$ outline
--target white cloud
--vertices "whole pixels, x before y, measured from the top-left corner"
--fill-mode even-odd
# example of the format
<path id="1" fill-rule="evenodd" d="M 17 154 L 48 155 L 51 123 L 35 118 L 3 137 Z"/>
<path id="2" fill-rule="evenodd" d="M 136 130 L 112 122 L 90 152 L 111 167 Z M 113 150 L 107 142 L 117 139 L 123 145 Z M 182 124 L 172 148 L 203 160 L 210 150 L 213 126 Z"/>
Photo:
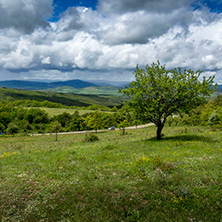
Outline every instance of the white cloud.
<path id="1" fill-rule="evenodd" d="M 0 0 L 0 12 L 8 18 L 6 24 L 0 21 L 0 79 L 14 78 L 51 79 L 70 79 L 74 78 L 91 79 L 99 79 L 126 80 L 133 78 L 132 72 L 138 63 L 141 67 L 159 60 L 169 68 L 178 66 L 190 68 L 204 70 L 207 75 L 216 74 L 216 82 L 222 82 L 222 19 L 222 14 L 215 14 L 204 8 L 194 11 L 186 5 L 191 1 L 170 1 L 162 0 L 160 2 L 140 0 L 135 8 L 133 6 L 136 1 L 126 0 L 100 1 L 99 10 L 95 11 L 82 7 L 70 8 L 61 15 L 61 19 L 56 22 L 47 23 L 44 17 L 50 13 L 52 1 L 46 0 L 35 1 L 31 0 L 18 0 L 12 11 L 12 0 Z M 18 18 L 18 27 L 13 19 L 19 10 L 29 13 Z M 31 15 L 35 15 L 33 19 L 26 21 Z M 20 9 L 25 3 L 27 9 Z"/>

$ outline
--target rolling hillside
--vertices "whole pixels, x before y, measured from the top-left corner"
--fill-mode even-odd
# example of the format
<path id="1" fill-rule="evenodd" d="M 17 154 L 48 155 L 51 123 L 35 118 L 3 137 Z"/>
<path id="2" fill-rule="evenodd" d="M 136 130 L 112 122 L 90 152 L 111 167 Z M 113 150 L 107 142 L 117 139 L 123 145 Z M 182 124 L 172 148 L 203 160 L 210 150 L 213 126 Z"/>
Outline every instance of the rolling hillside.
<path id="1" fill-rule="evenodd" d="M 9 101 L 22 100 L 30 100 L 43 101 L 47 100 L 51 102 L 54 102 L 63 104 L 69 106 L 87 106 L 95 104 L 107 106 L 117 106 L 122 105 L 125 100 L 127 100 L 122 97 L 115 96 L 109 95 L 85 95 L 69 93 L 64 94 L 64 93 L 49 92 L 37 91 L 32 91 L 15 89 L 1 88 L 0 86 L 0 101 L 9 100 Z"/>
<path id="2" fill-rule="evenodd" d="M 95 86 L 87 87 L 79 89 L 77 89 L 72 87 L 66 86 L 62 86 L 64 87 L 60 87 L 43 90 L 46 91 L 51 92 L 68 93 L 84 94 L 105 95 L 113 95 L 120 96 L 119 92 L 118 94 L 119 87 L 111 86 L 101 86 L 99 87 Z"/>

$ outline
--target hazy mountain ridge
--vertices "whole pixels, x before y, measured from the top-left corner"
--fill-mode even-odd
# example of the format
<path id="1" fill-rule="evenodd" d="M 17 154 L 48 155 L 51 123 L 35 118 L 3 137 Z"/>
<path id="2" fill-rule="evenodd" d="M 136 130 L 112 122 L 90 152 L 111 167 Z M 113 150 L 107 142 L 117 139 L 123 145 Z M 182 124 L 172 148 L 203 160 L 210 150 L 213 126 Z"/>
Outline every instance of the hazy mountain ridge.
<path id="1" fill-rule="evenodd" d="M 51 88 L 53 88 L 65 86 L 69 86 L 78 89 L 93 86 L 97 86 L 96 84 L 80 80 L 76 79 L 77 80 L 61 81 L 53 82 L 49 83 L 43 82 L 25 81 L 18 80 L 0 81 L 0 87 L 12 88 L 16 89 L 33 90 L 41 90 Z"/>
<path id="2" fill-rule="evenodd" d="M 217 91 L 221 93 L 222 93 L 222 85 L 217 85 Z"/>
<path id="3" fill-rule="evenodd" d="M 16 80 L 0 81 L 0 87 L 10 88 L 14 89 L 33 90 L 42 90 L 52 92 L 68 93 L 87 94 L 100 94 L 100 95 L 104 94 L 117 95 L 118 93 L 118 89 L 121 88 L 125 88 L 123 87 L 127 85 L 130 83 L 125 82 L 95 81 L 89 81 L 89 82 L 77 79 L 74 80 L 50 82 L 48 82 L 28 81 Z M 222 93 L 222 85 L 217 85 L 217 92 Z"/>

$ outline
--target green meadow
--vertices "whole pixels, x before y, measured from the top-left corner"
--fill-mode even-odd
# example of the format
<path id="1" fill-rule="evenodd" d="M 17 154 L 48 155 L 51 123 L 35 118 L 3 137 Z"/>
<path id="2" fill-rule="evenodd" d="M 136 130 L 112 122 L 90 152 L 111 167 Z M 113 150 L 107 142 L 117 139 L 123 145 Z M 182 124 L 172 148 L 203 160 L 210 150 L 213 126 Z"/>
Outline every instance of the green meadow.
<path id="1" fill-rule="evenodd" d="M 48 113 L 49 117 L 52 117 L 56 115 L 63 114 L 65 112 L 71 114 L 71 115 L 75 113 L 75 111 L 78 111 L 80 115 L 82 115 L 88 113 L 94 112 L 94 110 L 90 110 L 76 109 L 60 108 L 54 108 L 42 107 L 38 107 L 39 109 L 44 110 Z"/>
<path id="2" fill-rule="evenodd" d="M 221 131 L 205 127 L 165 127 L 163 132 L 165 135 L 163 140 L 158 141 L 154 138 L 156 134 L 156 127 L 149 127 L 143 129 L 127 130 L 127 134 L 123 136 L 119 131 L 111 131 L 98 133 L 99 141 L 88 143 L 84 142 L 86 134 L 58 135 L 58 142 L 55 141 L 55 135 L 43 136 L 12 136 L 0 137 L 0 221 L 18 222 L 23 221 L 110 221 L 222 221 L 222 135 Z"/>

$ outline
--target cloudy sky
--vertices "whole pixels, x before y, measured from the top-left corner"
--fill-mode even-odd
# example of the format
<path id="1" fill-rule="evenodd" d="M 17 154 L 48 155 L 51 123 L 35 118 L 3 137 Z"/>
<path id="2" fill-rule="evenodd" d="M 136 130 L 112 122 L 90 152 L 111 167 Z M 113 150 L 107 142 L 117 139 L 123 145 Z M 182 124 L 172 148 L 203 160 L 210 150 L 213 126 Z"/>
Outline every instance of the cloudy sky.
<path id="1" fill-rule="evenodd" d="M 194 70 L 204 70 L 204 76 L 215 75 L 215 82 L 222 84 L 222 0 L 216 0 L 121 0 L 80 0 L 0 0 L 0 80 L 9 80 L 13 79 L 24 80 L 68 80 L 72 79 L 95 80 L 129 81 L 133 79 L 133 71 L 138 63 L 141 68 L 158 60 L 168 68 L 177 67 L 190 68 Z"/>

